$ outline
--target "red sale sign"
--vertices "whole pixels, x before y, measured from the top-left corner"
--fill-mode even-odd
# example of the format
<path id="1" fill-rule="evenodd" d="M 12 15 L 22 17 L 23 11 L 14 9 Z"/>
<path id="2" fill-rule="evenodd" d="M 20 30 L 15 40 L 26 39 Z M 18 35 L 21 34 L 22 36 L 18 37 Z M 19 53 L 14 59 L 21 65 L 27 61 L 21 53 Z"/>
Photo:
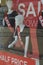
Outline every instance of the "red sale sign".
<path id="1" fill-rule="evenodd" d="M 39 12 L 41 11 L 42 7 L 42 5 L 41 0 L 35 0 L 37 1 L 33 0 L 13 0 L 13 4 L 14 2 L 13 6 L 17 6 L 13 8 L 15 9 L 25 17 L 24 22 L 26 26 L 31 27 L 35 27 L 33 28 L 37 27 L 38 20 Z"/>
<path id="2" fill-rule="evenodd" d="M 17 55 L 7 52 L 3 51 L 0 51 L 0 65 L 4 65 L 2 64 L 7 65 L 36 65 L 36 64 L 35 60 L 31 59 L 32 58 L 27 58 L 21 57 Z"/>

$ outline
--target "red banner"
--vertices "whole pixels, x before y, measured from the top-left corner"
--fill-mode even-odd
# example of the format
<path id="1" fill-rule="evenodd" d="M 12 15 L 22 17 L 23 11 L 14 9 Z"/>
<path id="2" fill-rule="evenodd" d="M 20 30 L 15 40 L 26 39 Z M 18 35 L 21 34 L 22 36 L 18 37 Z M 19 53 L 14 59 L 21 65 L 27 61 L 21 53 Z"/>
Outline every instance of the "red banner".
<path id="1" fill-rule="evenodd" d="M 8 52 L 0 51 L 0 65 L 36 65 L 35 60 L 34 60 L 30 58 L 25 58 L 21 56 L 16 55 Z"/>
<path id="2" fill-rule="evenodd" d="M 25 17 L 24 22 L 26 26 L 31 27 L 37 27 L 38 19 L 39 13 L 42 9 L 42 5 L 43 5 L 41 2 L 41 0 L 35 0 L 37 1 L 33 0 L 13 0 L 13 6 L 17 6 L 12 8 L 14 8 L 14 10 L 16 10 L 20 13 Z"/>

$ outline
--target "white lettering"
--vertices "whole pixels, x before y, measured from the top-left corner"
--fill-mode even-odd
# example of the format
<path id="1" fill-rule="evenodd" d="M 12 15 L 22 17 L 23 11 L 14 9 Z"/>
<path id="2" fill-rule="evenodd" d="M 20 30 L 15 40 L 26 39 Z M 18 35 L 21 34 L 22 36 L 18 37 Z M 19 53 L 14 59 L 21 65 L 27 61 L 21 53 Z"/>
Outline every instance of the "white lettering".
<path id="1" fill-rule="evenodd" d="M 18 5 L 18 10 L 19 10 L 19 12 L 21 12 L 23 14 L 24 17 L 26 15 L 26 17 L 27 17 L 32 14 L 35 17 L 40 14 L 39 13 L 40 11 L 43 11 L 43 10 L 41 10 L 41 8 L 43 6 L 43 3 L 41 7 L 41 3 L 43 0 L 42 1 L 38 1 L 38 2 L 35 8 L 34 3 L 32 2 L 30 2 L 28 6 L 27 12 L 25 10 L 26 9 L 26 6 L 25 3 L 21 3 Z M 36 9 L 38 10 L 36 11 Z M 28 3 L 27 3 L 28 4 Z M 37 6 L 38 5 L 38 6 Z M 36 14 L 37 13 L 37 14 Z"/>
<path id="2" fill-rule="evenodd" d="M 10 57 L 9 56 L 7 57 L 3 55 L 2 56 L 1 54 L 0 59 L 6 62 L 9 62 L 10 61 Z"/>
<path id="3" fill-rule="evenodd" d="M 20 60 L 16 58 L 12 58 L 11 60 L 11 64 L 12 63 L 15 65 L 27 65 L 27 62 L 22 60 Z"/>
<path id="4" fill-rule="evenodd" d="M 32 2 L 30 2 L 27 12 L 26 18 L 27 17 L 28 17 L 29 14 L 34 14 L 32 15 L 36 16 L 35 10 Z M 33 11 L 30 11 L 31 10 Z"/>
<path id="5" fill-rule="evenodd" d="M 18 65 L 27 65 L 29 63 L 26 61 L 21 59 L 21 60 L 18 58 L 13 58 L 12 56 L 12 58 L 9 56 L 0 55 L 0 60 L 1 60 L 7 63 L 11 62 L 11 64 Z"/>
<path id="6" fill-rule="evenodd" d="M 25 16 L 25 10 L 23 9 L 21 9 L 21 7 L 25 8 L 25 4 L 21 3 L 20 3 L 18 7 L 18 10 L 23 13 L 23 16 Z"/>

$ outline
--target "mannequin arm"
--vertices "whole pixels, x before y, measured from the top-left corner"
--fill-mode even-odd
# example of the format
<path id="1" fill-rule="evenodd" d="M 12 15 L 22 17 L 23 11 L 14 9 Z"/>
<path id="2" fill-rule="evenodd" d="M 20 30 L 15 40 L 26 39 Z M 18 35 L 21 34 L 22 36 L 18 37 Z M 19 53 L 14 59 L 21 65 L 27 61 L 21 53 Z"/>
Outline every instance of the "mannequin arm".
<path id="1" fill-rule="evenodd" d="M 4 19 L 5 21 L 2 22 L 6 22 L 7 25 L 9 30 L 13 33 L 14 33 L 14 29 L 11 25 L 8 19 L 7 18 L 6 16 Z M 4 26 L 4 23 L 3 24 Z"/>

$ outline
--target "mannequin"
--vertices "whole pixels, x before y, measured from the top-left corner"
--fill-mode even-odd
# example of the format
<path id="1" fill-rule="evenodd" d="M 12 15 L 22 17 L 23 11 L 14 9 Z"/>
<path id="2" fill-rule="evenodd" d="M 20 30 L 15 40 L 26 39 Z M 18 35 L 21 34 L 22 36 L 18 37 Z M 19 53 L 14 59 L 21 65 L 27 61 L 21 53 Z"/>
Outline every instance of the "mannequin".
<path id="1" fill-rule="evenodd" d="M 10 23 L 12 27 L 12 28 L 9 28 L 12 33 L 14 32 L 15 24 L 15 19 L 13 18 L 19 14 L 17 12 L 12 10 L 12 0 L 6 0 L 6 4 L 8 8 L 8 11 L 9 12 L 5 13 L 4 19 L 7 17 L 8 17 Z M 8 26 L 4 20 L 3 19 L 3 26 Z M 9 3 L 10 3 L 10 4 L 9 5 Z M 13 22 L 12 23 L 12 21 L 13 21 Z M 13 27 L 14 27 L 14 28 L 13 28 Z"/>
<path id="2" fill-rule="evenodd" d="M 8 8 L 7 16 L 6 14 L 4 20 L 3 20 L 3 26 L 8 26 L 9 29 L 13 34 L 14 41 L 12 41 L 12 43 L 8 45 L 8 48 L 10 48 L 13 47 L 15 45 L 16 47 L 19 47 L 21 46 L 24 47 L 22 40 L 21 41 L 20 32 L 22 32 L 24 28 L 25 25 L 23 24 L 24 17 L 21 15 L 20 14 L 18 15 L 18 13 L 17 12 L 12 10 L 12 0 L 8 0 L 6 1 L 6 4 Z M 19 26 L 18 30 L 20 28 L 20 30 L 17 31 L 17 28 Z M 17 31 L 17 34 L 16 34 L 16 31 Z M 18 42 L 18 45 L 17 45 L 17 42 Z M 6 20 L 4 21 L 4 20 Z M 16 34 L 16 35 L 15 34 Z"/>
<path id="3" fill-rule="evenodd" d="M 14 32 L 13 36 L 16 39 L 8 46 L 8 48 L 13 47 L 16 44 L 16 47 L 20 47 L 20 45 L 23 47 L 24 47 L 23 43 L 20 36 L 20 34 L 24 29 L 25 25 L 23 23 L 24 18 L 23 17 L 22 15 L 17 15 L 17 16 L 15 16 L 15 23 L 16 25 L 15 25 L 15 29 L 19 30 L 17 31 L 17 34 L 15 33 L 16 31 Z M 17 29 L 18 26 L 20 27 Z M 21 44 L 19 44 L 20 42 Z M 16 34 L 16 37 L 15 34 Z M 19 28 L 20 28 L 20 29 Z M 18 36 L 17 35 L 18 35 Z M 18 43 L 18 44 L 17 44 Z"/>

